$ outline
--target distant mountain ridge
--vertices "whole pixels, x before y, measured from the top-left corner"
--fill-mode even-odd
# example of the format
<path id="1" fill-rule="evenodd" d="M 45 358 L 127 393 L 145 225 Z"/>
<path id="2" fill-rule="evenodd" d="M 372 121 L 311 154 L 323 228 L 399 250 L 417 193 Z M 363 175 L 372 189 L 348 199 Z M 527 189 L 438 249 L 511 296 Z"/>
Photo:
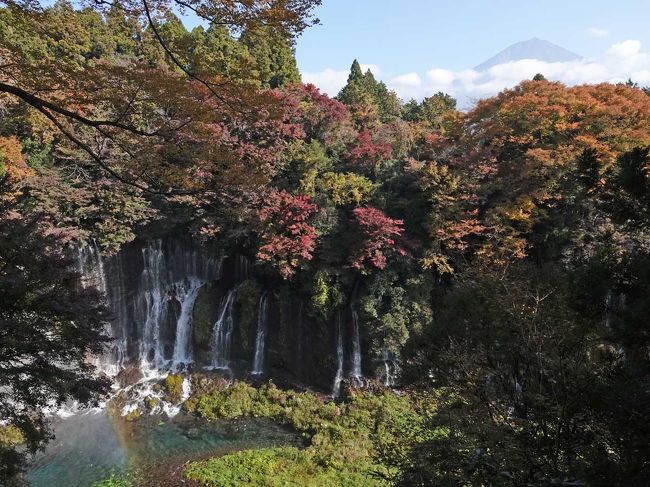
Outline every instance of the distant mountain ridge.
<path id="1" fill-rule="evenodd" d="M 524 59 L 533 59 L 548 62 L 566 62 L 581 59 L 582 57 L 562 47 L 545 40 L 537 38 L 534 38 L 529 40 L 516 43 L 508 47 L 489 59 L 475 67 L 474 70 L 479 71 L 485 71 L 494 66 Z"/>

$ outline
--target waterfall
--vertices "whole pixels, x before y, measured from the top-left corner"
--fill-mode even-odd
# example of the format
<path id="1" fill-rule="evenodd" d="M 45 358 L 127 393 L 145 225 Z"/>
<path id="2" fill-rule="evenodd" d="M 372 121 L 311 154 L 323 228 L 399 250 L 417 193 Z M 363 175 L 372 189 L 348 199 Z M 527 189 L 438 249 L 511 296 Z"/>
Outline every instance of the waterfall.
<path id="1" fill-rule="evenodd" d="M 236 259 L 235 264 L 235 279 L 239 282 L 243 281 L 253 276 L 254 268 L 253 262 L 247 257 L 243 255 L 239 254 Z"/>
<path id="2" fill-rule="evenodd" d="M 382 352 L 381 362 L 383 363 L 384 369 L 384 387 L 394 387 L 397 383 L 397 379 L 400 370 L 399 363 L 387 349 L 384 349 Z"/>
<path id="3" fill-rule="evenodd" d="M 147 371 L 154 371 L 164 368 L 165 359 L 160 337 L 160 325 L 166 313 L 168 296 L 165 291 L 166 285 L 166 276 L 164 270 L 164 256 L 162 248 L 162 242 L 158 240 L 151 243 L 146 247 L 142 249 L 142 255 L 144 266 L 141 276 L 140 288 L 142 291 L 141 295 L 144 301 L 144 324 L 139 353 L 140 369 Z"/>
<path id="4" fill-rule="evenodd" d="M 258 310 L 257 331 L 253 364 L 251 373 L 255 375 L 259 375 L 263 373 L 264 365 L 264 352 L 268 318 L 268 300 L 267 298 L 268 294 L 266 291 L 261 294 Z"/>
<path id="5" fill-rule="evenodd" d="M 199 290 L 204 283 L 200 279 L 192 278 L 177 286 L 177 298 L 181 303 L 181 312 L 176 324 L 176 334 L 173 357 L 173 368 L 176 369 L 193 362 L 190 345 L 192 314 L 194 306 Z"/>
<path id="6" fill-rule="evenodd" d="M 353 337 L 352 350 L 352 368 L 350 376 L 355 379 L 362 379 L 363 373 L 362 375 L 360 332 L 358 321 L 358 314 L 351 304 L 351 311 L 353 330 L 352 339 Z"/>
<path id="7" fill-rule="evenodd" d="M 338 398 L 340 394 L 341 384 L 343 379 L 344 355 L 342 329 L 342 317 L 339 309 L 336 316 L 337 334 L 337 369 L 333 386 L 332 395 L 334 398 Z"/>
<path id="8" fill-rule="evenodd" d="M 108 289 L 104 262 L 97 242 L 93 239 L 91 242 L 81 244 L 77 246 L 77 268 L 81 276 L 81 286 L 85 288 L 94 287 L 103 295 L 105 299 L 108 299 Z M 92 362 L 99 371 L 107 375 L 112 376 L 116 375 L 119 371 L 115 357 L 110 350 L 107 350 L 101 355 L 92 358 Z M 105 330 L 108 335 L 112 336 L 112 329 L 109 323 Z"/>
<path id="9" fill-rule="evenodd" d="M 90 243 L 81 244 L 77 246 L 77 269 L 81 275 L 83 287 L 95 286 L 102 294 L 106 295 L 107 291 L 107 283 L 103 260 L 97 241 L 93 239 Z"/>
<path id="10" fill-rule="evenodd" d="M 116 374 L 124 367 L 128 358 L 129 316 L 127 295 L 126 291 L 127 287 L 124 271 L 124 264 L 122 254 L 118 254 L 113 258 L 114 268 L 114 273 L 107 291 L 108 299 L 112 312 L 114 316 L 112 326 L 112 335 L 114 338 L 112 355 L 114 356 L 112 362 Z"/>
<path id="11" fill-rule="evenodd" d="M 77 247 L 77 267 L 81 275 L 81 286 L 94 286 L 106 296 L 112 316 L 109 332 L 114 339 L 108 352 L 97 359 L 97 367 L 106 374 L 115 375 L 123 368 L 134 365 L 140 368 L 147 377 L 157 377 L 162 372 L 179 369 L 193 362 L 191 341 L 193 308 L 202 286 L 207 282 L 218 279 L 221 273 L 221 262 L 206 255 L 188 240 L 152 240 L 140 248 L 128 246 L 112 257 L 102 258 L 97 242 L 91 241 Z"/>
<path id="12" fill-rule="evenodd" d="M 230 347 L 234 321 L 232 312 L 236 294 L 236 289 L 231 289 L 223 299 L 218 312 L 217 319 L 214 324 L 213 329 L 211 348 L 212 356 L 212 367 L 220 369 L 229 369 Z"/>
<path id="13" fill-rule="evenodd" d="M 201 287 L 210 280 L 218 279 L 220 272 L 220 263 L 201 254 L 198 249 L 160 240 L 150 241 L 141 251 L 142 268 L 131 315 L 126 318 L 142 328 L 134 330 L 139 343 L 137 350 L 137 362 L 146 375 L 155 375 L 164 370 L 178 370 L 194 362 L 190 345 L 193 308 Z"/>

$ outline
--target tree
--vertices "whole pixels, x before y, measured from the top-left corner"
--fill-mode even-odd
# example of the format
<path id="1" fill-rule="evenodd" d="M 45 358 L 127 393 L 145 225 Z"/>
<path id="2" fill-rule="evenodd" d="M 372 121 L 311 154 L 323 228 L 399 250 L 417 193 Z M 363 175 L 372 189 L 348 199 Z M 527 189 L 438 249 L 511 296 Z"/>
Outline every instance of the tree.
<path id="1" fill-rule="evenodd" d="M 57 8 L 43 9 L 36 3 L 8 3 L 2 15 L 11 27 L 3 30 L 12 33 L 0 39 L 4 62 L 0 75 L 0 92 L 15 97 L 35 110 L 82 152 L 91 161 L 112 177 L 145 191 L 168 195 L 210 191 L 216 180 L 208 181 L 215 165 L 222 165 L 226 161 L 236 162 L 230 142 L 236 126 L 253 124 L 273 111 L 274 97 L 262 94 L 220 73 L 216 76 L 201 72 L 193 72 L 187 49 L 188 36 L 169 14 L 172 6 L 192 11 L 201 18 L 225 26 L 235 34 L 263 26 L 271 33 L 282 38 L 292 38 L 313 22 L 311 12 L 319 0 L 257 1 L 182 2 L 177 5 L 175 1 L 150 3 L 146 0 L 135 0 L 119 3 L 124 16 L 147 24 L 143 36 L 147 50 L 154 53 L 146 58 L 131 56 L 118 60 L 102 57 L 96 62 L 83 42 L 88 38 L 79 17 L 70 9 L 63 9 L 68 21 L 62 23 Z M 93 10 L 117 17 L 116 5 L 93 2 Z"/>
<path id="2" fill-rule="evenodd" d="M 360 247 L 352 258 L 352 267 L 361 270 L 367 270 L 367 264 L 381 270 L 387 266 L 389 256 L 394 255 L 408 255 L 401 242 L 403 235 L 403 221 L 388 217 L 379 209 L 367 206 L 355 208 L 352 212 L 360 233 L 361 241 Z"/>
<path id="3" fill-rule="evenodd" d="M 346 158 L 352 165 L 364 166 L 368 168 L 373 168 L 383 161 L 391 158 L 392 154 L 392 149 L 390 145 L 383 141 L 375 142 L 369 129 L 363 129 L 357 136 L 356 140 L 349 146 Z"/>
<path id="4" fill-rule="evenodd" d="M 567 87 L 558 82 L 538 81 L 525 81 L 515 88 L 483 101 L 467 116 L 463 144 L 467 151 L 462 157 L 468 179 L 474 179 L 482 225 L 492 229 L 481 252 L 491 261 L 522 258 L 528 254 L 548 251 L 557 244 L 557 238 L 549 239 L 546 230 L 563 226 L 551 222 L 555 218 L 572 217 L 575 213 L 567 210 L 567 204 L 573 200 L 562 189 L 573 185 L 571 179 L 579 165 L 584 173 L 586 162 L 591 166 L 588 177 L 594 179 L 612 171 L 619 156 L 627 151 L 650 144 L 650 134 L 645 128 L 650 121 L 650 99 L 639 90 L 620 84 L 608 84 Z M 616 113 L 634 113 L 635 117 L 618 117 Z M 560 231 L 552 235 L 563 239 Z"/>
<path id="5" fill-rule="evenodd" d="M 456 100 L 448 94 L 440 92 L 430 97 L 426 97 L 419 105 L 414 99 L 410 101 L 402 107 L 402 119 L 410 121 L 424 122 L 431 128 L 440 130 L 443 128 L 445 116 L 456 110 Z"/>
<path id="6" fill-rule="evenodd" d="M 647 434 L 647 423 L 637 419 L 649 400 L 643 377 L 626 371 L 617 348 L 608 341 L 605 323 L 592 320 L 575 307 L 570 283 L 565 270 L 552 264 L 540 268 L 520 263 L 495 275 L 470 270 L 440 302 L 434 325 L 422 336 L 409 372 L 414 380 L 434 387 L 441 393 L 440 412 L 430 420 L 429 428 L 439 431 L 436 437 L 417 446 L 397 485 L 454 485 L 458 482 L 508 486 L 582 483 L 597 486 L 638 484 L 644 476 L 643 439 Z M 617 416 L 623 409 L 627 411 L 619 420 Z"/>
<path id="7" fill-rule="evenodd" d="M 310 15 L 319 0 L 223 1 L 214 2 L 129 0 L 122 2 L 90 2 L 80 10 L 62 2 L 49 7 L 37 2 L 3 2 L 0 11 L 0 104 L 3 114 L 0 124 L 0 384 L 0 419 L 27 448 L 0 441 L 0 482 L 17 470 L 23 454 L 41 446 L 48 436 L 44 407 L 58 407 L 70 399 L 89 405 L 107 390 L 107 381 L 97 377 L 87 359 L 103 350 L 108 316 L 101 297 L 93 286 L 81 286 L 70 255 L 72 246 L 91 229 L 105 237 L 102 242 L 111 252 L 134 237 L 133 228 L 150 218 L 157 204 L 191 213 L 191 222 L 206 229 L 214 219 L 254 199 L 255 192 L 272 177 L 287 139 L 294 139 L 296 126 L 285 121 L 285 99 L 280 92 L 259 89 L 241 74 L 237 52 L 214 64 L 197 62 L 198 47 L 221 42 L 230 46 L 224 31 L 217 28 L 209 35 L 198 29 L 189 33 L 170 12 L 187 9 L 213 25 L 223 26 L 229 37 L 263 26 L 275 38 L 290 41 L 316 20 Z"/>
<path id="8" fill-rule="evenodd" d="M 262 87 L 278 88 L 290 84 L 300 82 L 300 74 L 298 70 L 294 53 L 290 42 L 285 38 L 273 33 L 270 29 L 254 28 L 244 31 L 238 41 L 248 48 L 248 52 L 252 56 L 254 73 L 253 77 L 260 81 Z"/>
<path id="9" fill-rule="evenodd" d="M 0 202 L 0 384 L 0 416 L 3 420 L 3 428 L 14 428 L 20 438 L 19 445 L 10 445 L 0 442 L 0 481 L 7 480 L 21 468 L 26 451 L 35 452 L 49 437 L 44 408 L 57 408 L 69 401 L 77 401 L 81 404 L 92 404 L 102 394 L 108 391 L 109 382 L 94 375 L 94 368 L 87 360 L 89 356 L 101 353 L 108 338 L 105 334 L 108 314 L 99 292 L 92 286 L 82 287 L 67 245 L 74 233 L 68 230 L 51 227 L 36 214 L 26 216 L 15 210 L 15 203 L 5 197 Z M 2 181 L 2 195 L 7 196 L 7 178 Z"/>
<path id="10" fill-rule="evenodd" d="M 258 213 L 259 224 L 260 244 L 257 255 L 260 260 L 269 262 L 276 266 L 285 279 L 294 275 L 303 262 L 311 260 L 316 246 L 317 235 L 315 228 L 311 225 L 310 220 L 318 208 L 309 197 L 301 195 L 294 196 L 285 191 L 278 191 L 268 195 Z"/>
<path id="11" fill-rule="evenodd" d="M 364 75 L 358 61 L 355 59 L 351 67 L 350 73 L 348 77 L 347 84 L 342 88 L 337 97 L 338 100 L 351 107 L 357 106 L 357 111 L 362 106 L 369 105 L 376 110 L 380 121 L 387 122 L 395 119 L 399 116 L 401 109 L 401 102 L 395 93 L 389 90 L 383 82 L 378 82 L 369 68 Z"/>

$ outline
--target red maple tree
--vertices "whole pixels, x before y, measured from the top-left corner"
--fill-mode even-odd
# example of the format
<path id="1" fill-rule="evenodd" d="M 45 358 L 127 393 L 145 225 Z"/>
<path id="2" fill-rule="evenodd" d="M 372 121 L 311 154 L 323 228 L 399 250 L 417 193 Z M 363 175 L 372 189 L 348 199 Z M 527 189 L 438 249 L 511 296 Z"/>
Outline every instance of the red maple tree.
<path id="1" fill-rule="evenodd" d="M 361 233 L 362 242 L 361 247 L 352 260 L 352 266 L 357 269 L 363 269 L 368 262 L 373 266 L 379 269 L 384 269 L 387 264 L 389 254 L 396 253 L 403 256 L 408 254 L 401 244 L 404 231 L 403 226 L 403 220 L 394 219 L 387 216 L 379 209 L 372 207 L 358 207 L 353 210 L 353 215 Z"/>
<path id="2" fill-rule="evenodd" d="M 317 236 L 316 230 L 310 222 L 311 218 L 318 211 L 318 206 L 306 195 L 292 195 L 284 190 L 272 192 L 265 200 L 263 205 L 258 211 L 258 216 L 260 227 L 260 246 L 257 253 L 257 257 L 276 266 L 285 279 L 293 276 L 302 262 L 311 260 L 316 246 Z"/>

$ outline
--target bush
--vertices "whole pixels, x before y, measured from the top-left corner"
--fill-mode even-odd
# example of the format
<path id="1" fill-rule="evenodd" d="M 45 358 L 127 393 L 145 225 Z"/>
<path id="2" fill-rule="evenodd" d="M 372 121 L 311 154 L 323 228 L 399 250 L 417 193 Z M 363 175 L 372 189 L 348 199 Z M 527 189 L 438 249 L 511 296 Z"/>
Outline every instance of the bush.
<path id="1" fill-rule="evenodd" d="M 272 382 L 257 389 L 243 382 L 235 382 L 230 389 L 210 392 L 192 400 L 195 414 L 210 420 L 248 416 L 267 417 L 292 426 L 310 439 L 310 444 L 304 452 L 291 448 L 259 450 L 238 453 L 192 466 L 188 473 L 189 478 L 201 481 L 210 486 L 229 485 L 261 485 L 252 483 L 266 478 L 265 485 L 348 485 L 353 486 L 382 485 L 383 479 L 394 479 L 401 466 L 401 462 L 416 444 L 427 438 L 426 419 L 435 413 L 436 403 L 434 396 L 397 395 L 392 392 L 377 393 L 353 391 L 350 395 L 350 402 L 339 404 L 324 399 L 312 393 L 280 390 Z M 244 481 L 237 477 L 228 485 L 228 474 L 221 474 L 229 468 L 233 468 L 233 476 L 250 471 L 256 475 Z M 288 474 L 286 478 L 276 475 L 263 476 L 274 469 Z M 305 472 L 303 476 L 298 476 L 298 472 Z M 393 460 L 397 454 L 400 461 Z"/>
<path id="2" fill-rule="evenodd" d="M 101 481 L 93 483 L 90 487 L 130 487 L 133 485 L 131 481 L 121 477 L 113 475 L 110 477 Z"/>
<path id="3" fill-rule="evenodd" d="M 166 396 L 167 401 L 176 404 L 180 403 L 182 401 L 183 391 L 183 387 L 184 379 L 182 375 L 178 374 L 169 374 L 165 379 L 164 385 Z"/>
<path id="4" fill-rule="evenodd" d="M 318 466 L 313 460 L 308 452 L 289 447 L 280 447 L 238 452 L 204 462 L 192 463 L 185 472 L 188 479 L 197 481 L 208 487 L 219 487 L 247 485 L 275 487 L 286 486 L 303 486 L 308 487 L 333 486 L 366 487 L 387 485 L 384 481 L 350 470 L 335 470 Z"/>

